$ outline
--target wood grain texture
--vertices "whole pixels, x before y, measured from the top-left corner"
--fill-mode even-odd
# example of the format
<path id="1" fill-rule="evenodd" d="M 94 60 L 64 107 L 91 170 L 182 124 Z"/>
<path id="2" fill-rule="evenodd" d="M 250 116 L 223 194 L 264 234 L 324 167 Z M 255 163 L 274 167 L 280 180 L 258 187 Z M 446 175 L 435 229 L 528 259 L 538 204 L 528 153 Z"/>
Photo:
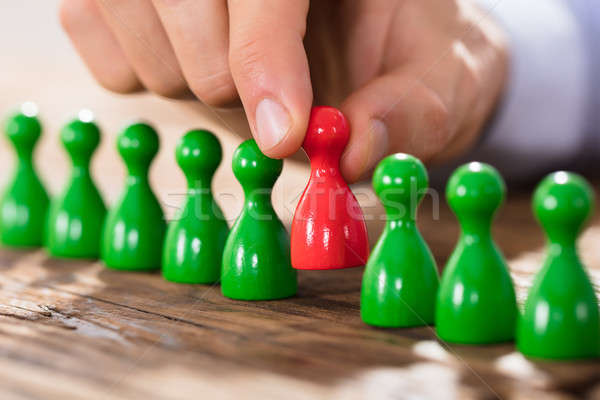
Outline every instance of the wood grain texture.
<path id="1" fill-rule="evenodd" d="M 8 398 L 146 398 L 173 399 L 211 396 L 217 398 L 403 398 L 400 394 L 435 397 L 499 398 L 512 397 L 568 398 L 598 392 L 600 365 L 595 362 L 530 362 L 515 352 L 513 343 L 489 346 L 453 346 L 438 342 L 431 327 L 408 329 L 374 329 L 361 323 L 359 313 L 360 268 L 337 271 L 300 271 L 299 295 L 288 300 L 259 302 L 234 301 L 222 297 L 218 286 L 180 285 L 164 281 L 159 274 L 141 274 L 110 271 L 95 261 L 50 260 L 43 251 L 23 252 L 0 250 L 0 386 Z M 543 256 L 543 239 L 529 212 L 529 195 L 525 193 L 511 197 L 495 224 L 495 237 L 510 261 L 513 276 L 521 301 Z M 458 231 L 454 219 L 446 207 L 441 207 L 438 220 L 433 219 L 432 202 L 426 202 L 421 211 L 420 226 L 441 266 L 453 248 Z M 582 253 L 597 287 L 600 282 L 600 220 L 596 218 L 581 239 Z"/>

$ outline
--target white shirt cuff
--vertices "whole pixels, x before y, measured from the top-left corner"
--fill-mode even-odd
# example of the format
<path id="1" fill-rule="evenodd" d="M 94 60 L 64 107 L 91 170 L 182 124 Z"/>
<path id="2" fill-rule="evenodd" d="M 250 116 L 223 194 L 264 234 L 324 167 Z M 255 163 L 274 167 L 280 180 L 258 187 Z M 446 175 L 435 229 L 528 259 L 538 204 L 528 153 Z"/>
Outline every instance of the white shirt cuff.
<path id="1" fill-rule="evenodd" d="M 473 154 L 478 159 L 495 165 L 507 178 L 527 179 L 572 161 L 577 155 L 585 140 L 586 113 L 591 85 L 591 74 L 584 37 L 577 20 L 565 2 L 560 0 L 478 0 L 484 11 L 490 13 L 505 29 L 509 37 L 510 49 L 510 67 L 506 90 L 496 115 L 484 139 Z"/>

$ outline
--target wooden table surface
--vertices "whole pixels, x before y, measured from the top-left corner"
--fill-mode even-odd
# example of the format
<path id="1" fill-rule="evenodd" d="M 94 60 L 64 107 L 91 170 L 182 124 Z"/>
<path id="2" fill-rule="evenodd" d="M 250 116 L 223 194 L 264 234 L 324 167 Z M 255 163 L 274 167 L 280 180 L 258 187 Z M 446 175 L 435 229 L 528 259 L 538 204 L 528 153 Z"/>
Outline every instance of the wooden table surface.
<path id="1" fill-rule="evenodd" d="M 42 250 L 23 252 L 0 249 L 0 398 L 171 399 L 196 398 L 324 398 L 357 399 L 394 398 L 569 398 L 583 395 L 600 398 L 600 364 L 589 362 L 565 363 L 529 361 L 515 352 L 514 344 L 487 346 L 449 346 L 437 341 L 432 328 L 382 330 L 365 326 L 358 317 L 361 268 L 328 272 L 301 271 L 298 296 L 284 301 L 242 302 L 222 298 L 219 286 L 183 285 L 165 282 L 159 274 L 125 273 L 105 270 L 98 262 L 52 260 Z M 37 151 L 36 164 L 51 194 L 57 194 L 67 178 L 69 163 L 56 138 L 61 125 L 81 107 L 92 107 L 103 129 L 104 139 L 92 163 L 94 176 L 108 204 L 113 204 L 122 186 L 124 170 L 114 148 L 115 137 L 125 121 L 140 117 L 152 121 L 161 133 L 161 150 L 151 170 L 151 182 L 169 218 L 181 202 L 185 182 L 172 157 L 177 138 L 187 129 L 202 127 L 214 130 L 222 140 L 225 158 L 213 186 L 230 224 L 241 208 L 242 192 L 230 171 L 231 154 L 248 130 L 240 112 L 210 110 L 195 103 L 170 101 L 143 94 L 130 97 L 111 95 L 95 85 L 74 54 L 54 18 L 56 0 L 3 3 L 0 25 L 12 34 L 0 35 L 2 73 L 0 77 L 0 113 L 4 113 L 24 99 L 38 102 L 46 129 Z M 543 237 L 530 212 L 530 188 L 520 192 L 512 191 L 494 226 L 494 234 L 509 262 L 520 303 L 543 259 Z M 427 196 L 419 214 L 421 230 L 442 267 L 457 240 L 458 226 L 440 195 Z M 309 173 L 304 163 L 289 159 L 273 193 L 275 208 L 288 228 L 294 208 Z M 600 217 L 596 215 L 580 241 L 581 253 L 598 291 L 600 279 Z M 370 239 L 374 243 L 382 229 L 381 207 L 366 183 L 353 187 L 368 216 Z M 11 173 L 13 158 L 10 148 L 4 139 L 0 145 L 0 184 L 5 184 Z"/>
<path id="2" fill-rule="evenodd" d="M 215 398 L 403 398 L 408 395 L 441 398 L 473 397 L 564 398 L 581 394 L 600 396 L 600 364 L 592 362 L 561 363 L 528 361 L 516 352 L 513 344 L 482 346 L 451 346 L 437 341 L 432 328 L 402 329 L 375 329 L 362 324 L 359 315 L 359 296 L 362 268 L 328 272 L 301 271 L 298 296 L 280 301 L 246 302 L 223 299 L 218 286 L 184 285 L 165 282 L 159 274 L 124 273 L 106 270 L 99 262 L 52 260 L 43 251 L 21 252 L 0 250 L 0 387 L 6 396 L 18 398 L 149 398 L 172 399 L 211 396 Z M 542 237 L 529 212 L 529 195 L 512 195 L 495 224 L 495 234 L 509 262 L 520 301 L 543 257 Z M 455 243 L 457 228 L 451 213 L 442 206 L 438 220 L 432 219 L 431 202 L 425 202 L 419 223 L 441 266 Z M 597 287 L 600 282 L 600 219 L 596 218 L 581 240 L 582 253 Z"/>

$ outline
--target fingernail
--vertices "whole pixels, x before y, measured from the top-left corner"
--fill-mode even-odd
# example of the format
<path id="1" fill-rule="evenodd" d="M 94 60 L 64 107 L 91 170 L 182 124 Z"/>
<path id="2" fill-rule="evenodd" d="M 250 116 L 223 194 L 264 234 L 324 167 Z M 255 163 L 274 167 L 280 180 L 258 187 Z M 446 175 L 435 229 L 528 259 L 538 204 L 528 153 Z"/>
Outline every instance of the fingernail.
<path id="1" fill-rule="evenodd" d="M 369 121 L 370 143 L 370 153 L 368 158 L 367 167 L 365 172 L 371 169 L 387 154 L 388 150 L 389 136 L 387 126 L 381 119 L 373 119 Z"/>
<path id="2" fill-rule="evenodd" d="M 255 119 L 257 132 L 257 139 L 258 143 L 263 150 L 269 149 L 274 147 L 281 142 L 291 127 L 291 119 L 288 111 L 280 104 L 273 100 L 267 98 L 260 101 L 256 109 L 256 114 Z"/>

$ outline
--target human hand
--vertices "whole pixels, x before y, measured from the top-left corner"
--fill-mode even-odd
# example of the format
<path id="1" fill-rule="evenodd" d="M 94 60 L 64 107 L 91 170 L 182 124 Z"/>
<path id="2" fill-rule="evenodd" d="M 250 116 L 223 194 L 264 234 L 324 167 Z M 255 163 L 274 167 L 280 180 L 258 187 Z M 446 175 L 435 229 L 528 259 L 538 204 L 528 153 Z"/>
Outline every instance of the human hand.
<path id="1" fill-rule="evenodd" d="M 317 103 L 338 104 L 350 121 L 351 137 L 341 161 L 342 174 L 351 182 L 363 176 L 385 155 L 395 152 L 411 153 L 427 162 L 440 162 L 461 154 L 474 142 L 498 100 L 506 80 L 507 52 L 502 31 L 469 0 L 373 0 L 313 1 L 305 0 L 284 1 L 280 0 L 63 0 L 60 13 L 63 26 L 83 59 L 97 80 L 109 90 L 125 93 L 146 89 L 164 96 L 178 98 L 193 95 L 211 106 L 223 106 L 241 99 L 254 136 L 265 154 L 279 158 L 293 154 L 302 144 L 314 95 Z"/>

